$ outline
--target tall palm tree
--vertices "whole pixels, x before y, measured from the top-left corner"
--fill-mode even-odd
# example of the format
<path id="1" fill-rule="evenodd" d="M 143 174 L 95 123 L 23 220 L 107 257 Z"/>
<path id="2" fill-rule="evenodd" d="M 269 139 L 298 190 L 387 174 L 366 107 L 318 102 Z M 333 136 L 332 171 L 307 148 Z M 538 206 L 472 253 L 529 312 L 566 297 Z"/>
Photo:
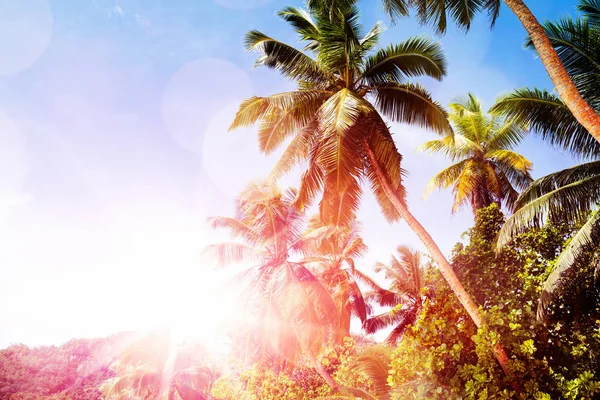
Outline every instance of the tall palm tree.
<path id="1" fill-rule="evenodd" d="M 338 343 L 342 343 L 344 337 L 350 336 L 350 325 L 352 316 L 358 317 L 363 325 L 366 322 L 369 310 L 368 305 L 359 286 L 359 282 L 369 278 L 355 268 L 355 260 L 363 255 L 367 248 L 359 234 L 359 224 L 355 221 L 347 226 L 328 226 L 318 214 L 311 219 L 304 239 L 306 244 L 303 249 L 305 257 L 302 261 L 306 263 L 316 263 L 318 267 L 315 274 L 318 278 L 329 290 L 337 306 L 340 318 L 340 326 L 337 337 Z"/>
<path id="2" fill-rule="evenodd" d="M 382 307 L 390 307 L 388 311 L 368 319 L 365 327 L 366 333 L 373 333 L 390 326 L 394 327 L 386 339 L 388 343 L 394 345 L 402 336 L 408 326 L 414 324 L 423 305 L 424 295 L 423 291 L 424 285 L 425 270 L 430 267 L 424 254 L 407 246 L 399 246 L 397 250 L 398 256 L 393 255 L 388 265 L 378 262 L 374 268 L 377 273 L 384 272 L 386 280 L 392 281 L 388 290 L 375 286 L 367 297 Z"/>
<path id="3" fill-rule="evenodd" d="M 331 225 L 346 225 L 353 221 L 362 193 L 360 181 L 368 181 L 385 216 L 390 222 L 403 218 L 424 243 L 450 285 L 478 327 L 486 324 L 477 305 L 467 293 L 436 243 L 407 207 L 402 179 L 401 157 L 382 115 L 393 121 L 415 124 L 443 133 L 452 132 L 445 111 L 422 86 L 409 82 L 409 78 L 426 75 L 441 80 L 446 70 L 444 56 L 439 44 L 422 37 L 413 37 L 402 43 L 373 52 L 383 28 L 379 23 L 364 35 L 358 20 L 358 10 L 353 3 L 346 7 L 336 6 L 324 13 L 318 9 L 301 10 L 290 6 L 278 14 L 292 25 L 315 58 L 255 30 L 246 35 L 246 48 L 260 53 L 257 64 L 275 69 L 298 84 L 297 90 L 265 97 L 253 97 L 243 102 L 232 124 L 231 129 L 261 122 L 258 134 L 260 149 L 267 154 L 293 137 L 270 176 L 275 179 L 302 161 L 308 161 L 296 199 L 296 205 L 301 209 L 321 192 L 320 213 Z M 500 363 L 505 369 L 508 358 L 501 347 L 497 345 L 496 352 Z"/>
<path id="4" fill-rule="evenodd" d="M 100 388 L 106 400 L 135 399 L 163 399 L 167 400 L 185 399 L 204 400 L 217 376 L 211 368 L 202 364 L 207 354 L 205 350 L 195 347 L 175 345 L 169 333 L 165 331 L 157 331 L 140 338 L 130 345 L 123 353 L 118 361 L 111 366 L 116 376 L 102 384 Z"/>
<path id="5" fill-rule="evenodd" d="M 466 204 L 471 203 L 474 216 L 479 208 L 486 207 L 493 203 L 505 206 L 512 211 L 519 191 L 525 189 L 532 181 L 530 174 L 532 163 L 526 158 L 512 150 L 525 135 L 526 131 L 518 124 L 483 112 L 481 104 L 471 93 L 465 98 L 460 98 L 450 105 L 451 112 L 449 117 L 454 129 L 454 134 L 439 140 L 432 140 L 421 146 L 421 150 L 432 153 L 443 153 L 456 163 L 443 170 L 432 178 L 425 190 L 425 196 L 439 188 L 452 188 L 454 195 L 453 213 Z"/>
<path id="6" fill-rule="evenodd" d="M 338 318 L 336 306 L 326 289 L 302 263 L 290 261 L 289 256 L 303 247 L 302 235 L 304 224 L 303 216 L 293 204 L 297 194 L 295 190 L 289 189 L 283 192 L 273 185 L 261 183 L 251 183 L 237 200 L 235 217 L 211 217 L 210 222 L 213 227 L 226 229 L 240 242 L 228 242 L 208 246 L 203 252 L 211 257 L 221 266 L 243 263 L 249 266 L 238 277 L 249 282 L 243 292 L 242 297 L 243 328 L 247 328 L 246 355 L 262 362 L 268 361 L 295 362 L 301 354 L 309 356 L 318 368 L 315 357 L 323 343 L 327 342 L 337 326 Z M 318 370 L 334 388 L 336 383 L 322 370 Z"/>
<path id="7" fill-rule="evenodd" d="M 579 123 L 565 102 L 551 92 L 534 88 L 522 88 L 514 91 L 500 98 L 491 110 L 515 121 L 529 125 L 534 133 L 555 146 L 565 149 L 574 155 L 589 159 L 597 157 L 600 152 L 600 144 L 590 137 L 585 127 Z M 600 87 L 600 1 L 594 9 L 589 1 L 581 1 L 579 5 L 582 15 L 579 19 L 565 18 L 556 22 L 548 22 L 543 26 L 546 33 L 583 97 L 590 103 L 596 112 L 600 114 L 600 93 L 597 88 Z M 532 47 L 529 39 L 525 45 Z"/>
<path id="8" fill-rule="evenodd" d="M 507 222 L 500 233 L 498 246 L 502 246 L 518 233 L 529 227 L 545 223 L 550 216 L 561 217 L 571 221 L 584 220 L 583 225 L 557 260 L 553 270 L 545 283 L 544 290 L 538 309 L 538 317 L 543 320 L 548 317 L 548 309 L 560 296 L 563 288 L 580 275 L 581 263 L 588 250 L 600 241 L 600 215 L 597 210 L 600 204 L 600 147 L 596 141 L 591 140 L 585 129 L 570 112 L 565 103 L 553 94 L 541 90 L 524 88 L 516 90 L 500 99 L 494 107 L 494 112 L 499 112 L 516 122 L 529 125 L 533 131 L 552 144 L 565 149 L 574 155 L 589 161 L 580 165 L 551 174 L 536 181 L 522 193 L 515 204 L 516 212 Z M 548 22 L 544 27 L 550 39 L 585 98 L 600 112 L 600 95 L 597 89 L 600 84 L 600 7 L 598 2 L 582 1 L 579 7 L 583 13 L 582 18 L 575 20 L 567 18 L 555 23 Z M 583 268 L 583 274 L 589 274 L 589 268 Z"/>
<path id="9" fill-rule="evenodd" d="M 539 22 L 525 3 L 521 0 L 504 0 L 504 2 L 518 18 L 529 35 L 531 47 L 534 47 L 566 108 L 568 108 L 578 122 L 596 141 L 600 143 L 600 116 L 592 103 L 583 96 L 577 83 L 573 81 L 569 71 L 569 61 L 564 58 L 551 36 L 547 35 L 548 31 Z M 475 16 L 480 12 L 487 12 L 493 25 L 500 12 L 501 0 L 383 0 L 384 9 L 393 17 L 406 16 L 411 7 L 415 8 L 418 16 L 422 22 L 432 22 L 440 33 L 445 33 L 449 19 L 454 21 L 458 27 L 468 30 Z M 589 22 L 598 25 L 600 10 L 600 0 L 582 0 L 578 8 L 594 18 Z M 313 0 L 313 2 L 323 2 L 329 4 L 336 1 L 346 2 L 354 0 Z"/>

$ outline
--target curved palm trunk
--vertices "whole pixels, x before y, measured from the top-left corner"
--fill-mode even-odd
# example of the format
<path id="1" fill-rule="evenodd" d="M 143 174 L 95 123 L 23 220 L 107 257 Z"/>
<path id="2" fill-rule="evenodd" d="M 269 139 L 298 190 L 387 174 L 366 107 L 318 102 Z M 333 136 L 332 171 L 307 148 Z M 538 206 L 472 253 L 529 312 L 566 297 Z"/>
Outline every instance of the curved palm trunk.
<path id="1" fill-rule="evenodd" d="M 478 306 L 467 292 L 455 273 L 452 267 L 443 254 L 431 236 L 420 223 L 412 214 L 402 200 L 398 198 L 378 163 L 374 154 L 367 142 L 363 142 L 363 146 L 370 163 L 374 167 L 382 187 L 387 196 L 395 208 L 410 227 L 417 235 L 428 250 L 431 256 L 436 262 L 442 274 L 478 328 L 486 326 L 486 323 L 479 310 Z M 497 344 L 494 348 L 495 355 L 505 374 L 510 377 L 511 375 L 507 367 L 509 359 L 505 351 L 501 345 Z"/>
<path id="2" fill-rule="evenodd" d="M 600 116 L 582 97 L 563 65 L 558 55 L 547 36 L 543 28 L 527 6 L 520 0 L 503 0 L 519 19 L 529 35 L 538 53 L 545 68 L 561 98 L 580 124 L 600 143 Z"/>
<path id="3" fill-rule="evenodd" d="M 337 392 L 342 388 L 325 369 L 321 363 L 319 362 L 315 356 L 311 355 L 310 357 L 311 361 L 319 374 L 334 391 Z"/>
<path id="4" fill-rule="evenodd" d="M 340 310 L 340 328 L 336 340 L 339 345 L 343 344 L 345 337 L 349 337 L 350 333 L 351 313 L 349 309 L 349 305 L 343 305 Z"/>

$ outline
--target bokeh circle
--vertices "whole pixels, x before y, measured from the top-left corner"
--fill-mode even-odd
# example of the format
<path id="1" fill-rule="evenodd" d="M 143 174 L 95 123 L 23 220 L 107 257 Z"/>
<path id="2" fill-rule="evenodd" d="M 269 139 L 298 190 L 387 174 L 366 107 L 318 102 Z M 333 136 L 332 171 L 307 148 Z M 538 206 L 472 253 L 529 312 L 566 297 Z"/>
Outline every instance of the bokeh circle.
<path id="1" fill-rule="evenodd" d="M 50 42 L 53 28 L 53 19 L 50 5 L 48 0 L 0 0 L 0 75 L 11 75 L 24 71 L 30 67 L 44 54 Z"/>
<path id="2" fill-rule="evenodd" d="M 188 63 L 175 73 L 168 83 L 163 96 L 162 109 L 163 120 L 169 134 L 180 146 L 187 150 L 198 153 L 202 152 L 203 140 L 203 132 L 207 130 L 208 121 L 226 105 L 233 101 L 249 97 L 252 93 L 252 84 L 246 73 L 235 65 L 225 60 L 214 58 L 205 58 Z"/>

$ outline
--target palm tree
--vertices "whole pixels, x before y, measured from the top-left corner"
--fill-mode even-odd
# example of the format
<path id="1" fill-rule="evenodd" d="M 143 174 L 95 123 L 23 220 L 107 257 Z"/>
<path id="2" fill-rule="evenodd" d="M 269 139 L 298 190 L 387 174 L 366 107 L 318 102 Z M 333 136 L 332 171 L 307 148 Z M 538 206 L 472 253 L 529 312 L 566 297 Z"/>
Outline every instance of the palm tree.
<path id="1" fill-rule="evenodd" d="M 310 222 L 304 238 L 305 243 L 304 250 L 305 257 L 301 262 L 308 263 L 316 263 L 318 268 L 315 274 L 328 288 L 336 304 L 340 318 L 340 326 L 337 337 L 337 342 L 342 343 L 344 337 L 350 336 L 350 325 L 352 316 L 358 317 L 363 325 L 366 322 L 369 310 L 368 305 L 359 286 L 359 282 L 369 278 L 355 268 L 355 259 L 360 257 L 366 252 L 367 248 L 359 234 L 359 224 L 355 221 L 347 226 L 328 226 L 318 214 Z"/>
<path id="2" fill-rule="evenodd" d="M 100 389 L 107 400 L 132 399 L 185 399 L 204 400 L 212 384 L 218 376 L 210 367 L 202 364 L 206 358 L 206 350 L 192 346 L 179 346 L 175 345 L 169 333 L 165 331 L 157 331 L 149 334 L 137 340 L 127 348 L 118 361 L 111 366 L 117 376 L 103 383 Z"/>
<path id="3" fill-rule="evenodd" d="M 295 202 L 300 210 L 321 192 L 320 213 L 332 225 L 346 225 L 353 221 L 362 193 L 360 181 L 368 181 L 385 216 L 390 222 L 403 218 L 424 243 L 450 285 L 478 327 L 486 324 L 476 304 L 464 289 L 449 263 L 430 235 L 407 208 L 402 178 L 401 157 L 381 113 L 392 121 L 416 124 L 444 134 L 452 132 L 445 112 L 421 85 L 408 82 L 409 78 L 423 75 L 441 79 L 446 71 L 444 56 L 439 44 L 422 37 L 413 37 L 398 45 L 391 45 L 372 54 L 383 27 L 378 23 L 364 35 L 358 20 L 358 10 L 353 3 L 345 7 L 333 7 L 325 14 L 318 8 L 306 10 L 290 7 L 284 9 L 278 14 L 292 25 L 315 58 L 257 31 L 250 31 L 246 37 L 246 48 L 261 52 L 256 64 L 275 69 L 298 83 L 298 90 L 265 97 L 252 97 L 242 103 L 231 128 L 261 123 L 258 135 L 261 151 L 269 153 L 289 138 L 293 137 L 270 176 L 275 179 L 302 161 L 308 161 Z M 504 369 L 508 358 L 501 347 L 497 346 L 495 351 Z"/>
<path id="4" fill-rule="evenodd" d="M 337 308 L 327 291 L 312 273 L 301 263 L 290 261 L 289 255 L 302 249 L 303 215 L 293 206 L 297 194 L 295 190 L 289 189 L 283 192 L 273 185 L 261 183 L 253 183 L 238 197 L 235 217 L 216 217 L 209 220 L 213 228 L 225 228 L 237 239 L 241 241 L 216 244 L 207 247 L 204 252 L 216 260 L 219 266 L 244 263 L 250 266 L 237 276 L 249 282 L 242 295 L 243 328 L 247 328 L 246 354 L 262 362 L 273 360 L 281 363 L 294 362 L 302 354 L 308 355 L 330 385 L 337 386 L 314 359 L 322 344 L 327 342 L 337 326 L 338 321 Z"/>
<path id="5" fill-rule="evenodd" d="M 364 329 L 370 334 L 394 325 L 394 327 L 386 339 L 389 344 L 395 345 L 402 336 L 408 326 L 414 324 L 423 305 L 424 274 L 430 264 L 426 262 L 424 254 L 407 246 L 399 246 L 397 250 L 398 256 L 393 255 L 388 265 L 378 262 L 374 268 L 377 273 L 384 272 L 386 280 L 392 281 L 388 290 L 372 285 L 373 290 L 366 297 L 383 307 L 391 307 L 388 311 L 368 319 Z"/>
<path id="6" fill-rule="evenodd" d="M 591 140 L 585 129 L 570 112 L 565 103 L 553 94 L 541 90 L 524 88 L 517 90 L 501 98 L 494 107 L 495 111 L 518 123 L 529 125 L 533 131 L 552 144 L 565 149 L 574 155 L 590 161 L 552 174 L 536 181 L 522 193 L 515 204 L 516 212 L 507 222 L 500 232 L 498 247 L 502 246 L 518 233 L 530 227 L 545 223 L 549 217 L 566 219 L 572 221 L 583 220 L 583 225 L 557 260 L 553 270 L 546 282 L 538 310 L 538 317 L 543 320 L 548 318 L 548 309 L 570 283 L 581 274 L 579 270 L 588 249 L 600 240 L 600 215 L 597 210 L 600 203 L 600 147 L 596 141 Z M 568 18 L 555 23 L 548 22 L 544 28 L 572 77 L 586 99 L 595 107 L 596 111 L 600 111 L 600 95 L 597 88 L 600 83 L 600 17 L 600 3 L 582 0 L 579 7 L 583 14 L 581 19 L 575 20 Z M 589 268 L 583 268 L 583 273 L 588 274 Z"/>
<path id="7" fill-rule="evenodd" d="M 518 194 L 517 190 L 524 190 L 532 181 L 530 174 L 532 163 L 526 158 L 512 150 L 527 133 L 520 125 L 483 112 L 481 104 L 471 93 L 465 98 L 460 98 L 450 105 L 451 112 L 449 118 L 454 128 L 454 135 L 425 143 L 420 149 L 432 153 L 441 153 L 447 155 L 455 164 L 445 169 L 433 177 L 426 188 L 424 197 L 438 188 L 452 188 L 454 195 L 453 213 L 467 203 L 471 204 L 474 216 L 478 209 L 496 203 L 500 206 L 504 205 L 511 211 Z"/>
<path id="8" fill-rule="evenodd" d="M 500 98 L 491 110 L 496 113 L 500 113 L 514 121 L 529 125 L 534 133 L 555 146 L 565 149 L 575 155 L 585 158 L 595 158 L 600 152 L 600 144 L 589 135 L 585 127 L 581 125 L 569 109 L 568 105 L 555 95 L 545 90 L 522 88 Z M 600 93 L 597 89 L 600 85 L 600 2 L 594 10 L 589 1 L 581 1 L 579 8 L 583 12 L 580 19 L 565 18 L 557 22 L 548 22 L 543 26 L 546 34 L 559 55 L 569 74 L 584 98 L 589 102 L 597 113 L 600 112 Z M 531 40 L 525 44 L 531 48 Z"/>
<path id="9" fill-rule="evenodd" d="M 581 88 L 577 83 L 572 80 L 572 76 L 569 72 L 569 61 L 557 47 L 546 27 L 542 26 L 522 0 L 504 0 L 504 2 L 518 18 L 530 37 L 530 46 L 535 48 L 548 74 L 565 106 L 572 114 L 576 120 L 596 141 L 600 143 L 600 116 L 592 103 L 580 92 Z M 414 7 L 422 22 L 432 22 L 440 33 L 445 33 L 449 19 L 454 21 L 458 27 L 468 30 L 475 16 L 480 12 L 487 12 L 493 25 L 500 12 L 501 0 L 383 0 L 384 9 L 393 17 L 406 16 L 410 8 Z M 598 26 L 600 11 L 600 0 L 581 0 L 578 9 L 590 16 L 589 23 Z M 313 2 L 321 2 L 330 4 L 337 0 L 313 0 Z M 338 0 L 345 3 L 352 0 Z"/>

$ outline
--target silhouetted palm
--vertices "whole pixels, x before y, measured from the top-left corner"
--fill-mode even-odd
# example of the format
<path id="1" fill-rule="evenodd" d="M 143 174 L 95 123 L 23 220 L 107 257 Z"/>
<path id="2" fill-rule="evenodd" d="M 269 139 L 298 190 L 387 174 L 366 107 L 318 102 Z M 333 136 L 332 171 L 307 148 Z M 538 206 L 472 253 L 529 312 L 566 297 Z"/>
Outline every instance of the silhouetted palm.
<path id="1" fill-rule="evenodd" d="M 372 287 L 372 291 L 368 294 L 368 298 L 381 306 L 390 308 L 388 311 L 368 319 L 365 325 L 366 333 L 373 333 L 391 326 L 394 327 L 386 339 L 388 343 L 395 344 L 402 336 L 407 327 L 415 322 L 422 307 L 424 295 L 422 292 L 424 272 L 429 266 L 425 259 L 425 255 L 406 246 L 398 246 L 397 251 L 398 256 L 393 255 L 389 264 L 377 263 L 375 267 L 375 273 L 384 272 L 386 280 L 391 282 L 388 290 L 378 287 Z"/>
<path id="2" fill-rule="evenodd" d="M 294 362 L 302 353 L 314 358 L 323 344 L 327 342 L 338 326 L 338 313 L 331 296 L 314 275 L 301 263 L 290 261 L 289 256 L 295 252 L 299 253 L 304 244 L 302 236 L 304 225 L 303 217 L 292 204 L 297 194 L 295 190 L 289 189 L 283 192 L 273 185 L 265 184 L 250 184 L 237 200 L 235 217 L 217 217 L 209 219 L 213 228 L 225 228 L 240 241 L 212 245 L 205 248 L 205 253 L 215 258 L 220 266 L 241 263 L 250 266 L 238 277 L 249 282 L 242 295 L 240 308 L 244 315 L 243 324 L 247 336 L 246 355 L 261 362 L 268 360 Z"/>

